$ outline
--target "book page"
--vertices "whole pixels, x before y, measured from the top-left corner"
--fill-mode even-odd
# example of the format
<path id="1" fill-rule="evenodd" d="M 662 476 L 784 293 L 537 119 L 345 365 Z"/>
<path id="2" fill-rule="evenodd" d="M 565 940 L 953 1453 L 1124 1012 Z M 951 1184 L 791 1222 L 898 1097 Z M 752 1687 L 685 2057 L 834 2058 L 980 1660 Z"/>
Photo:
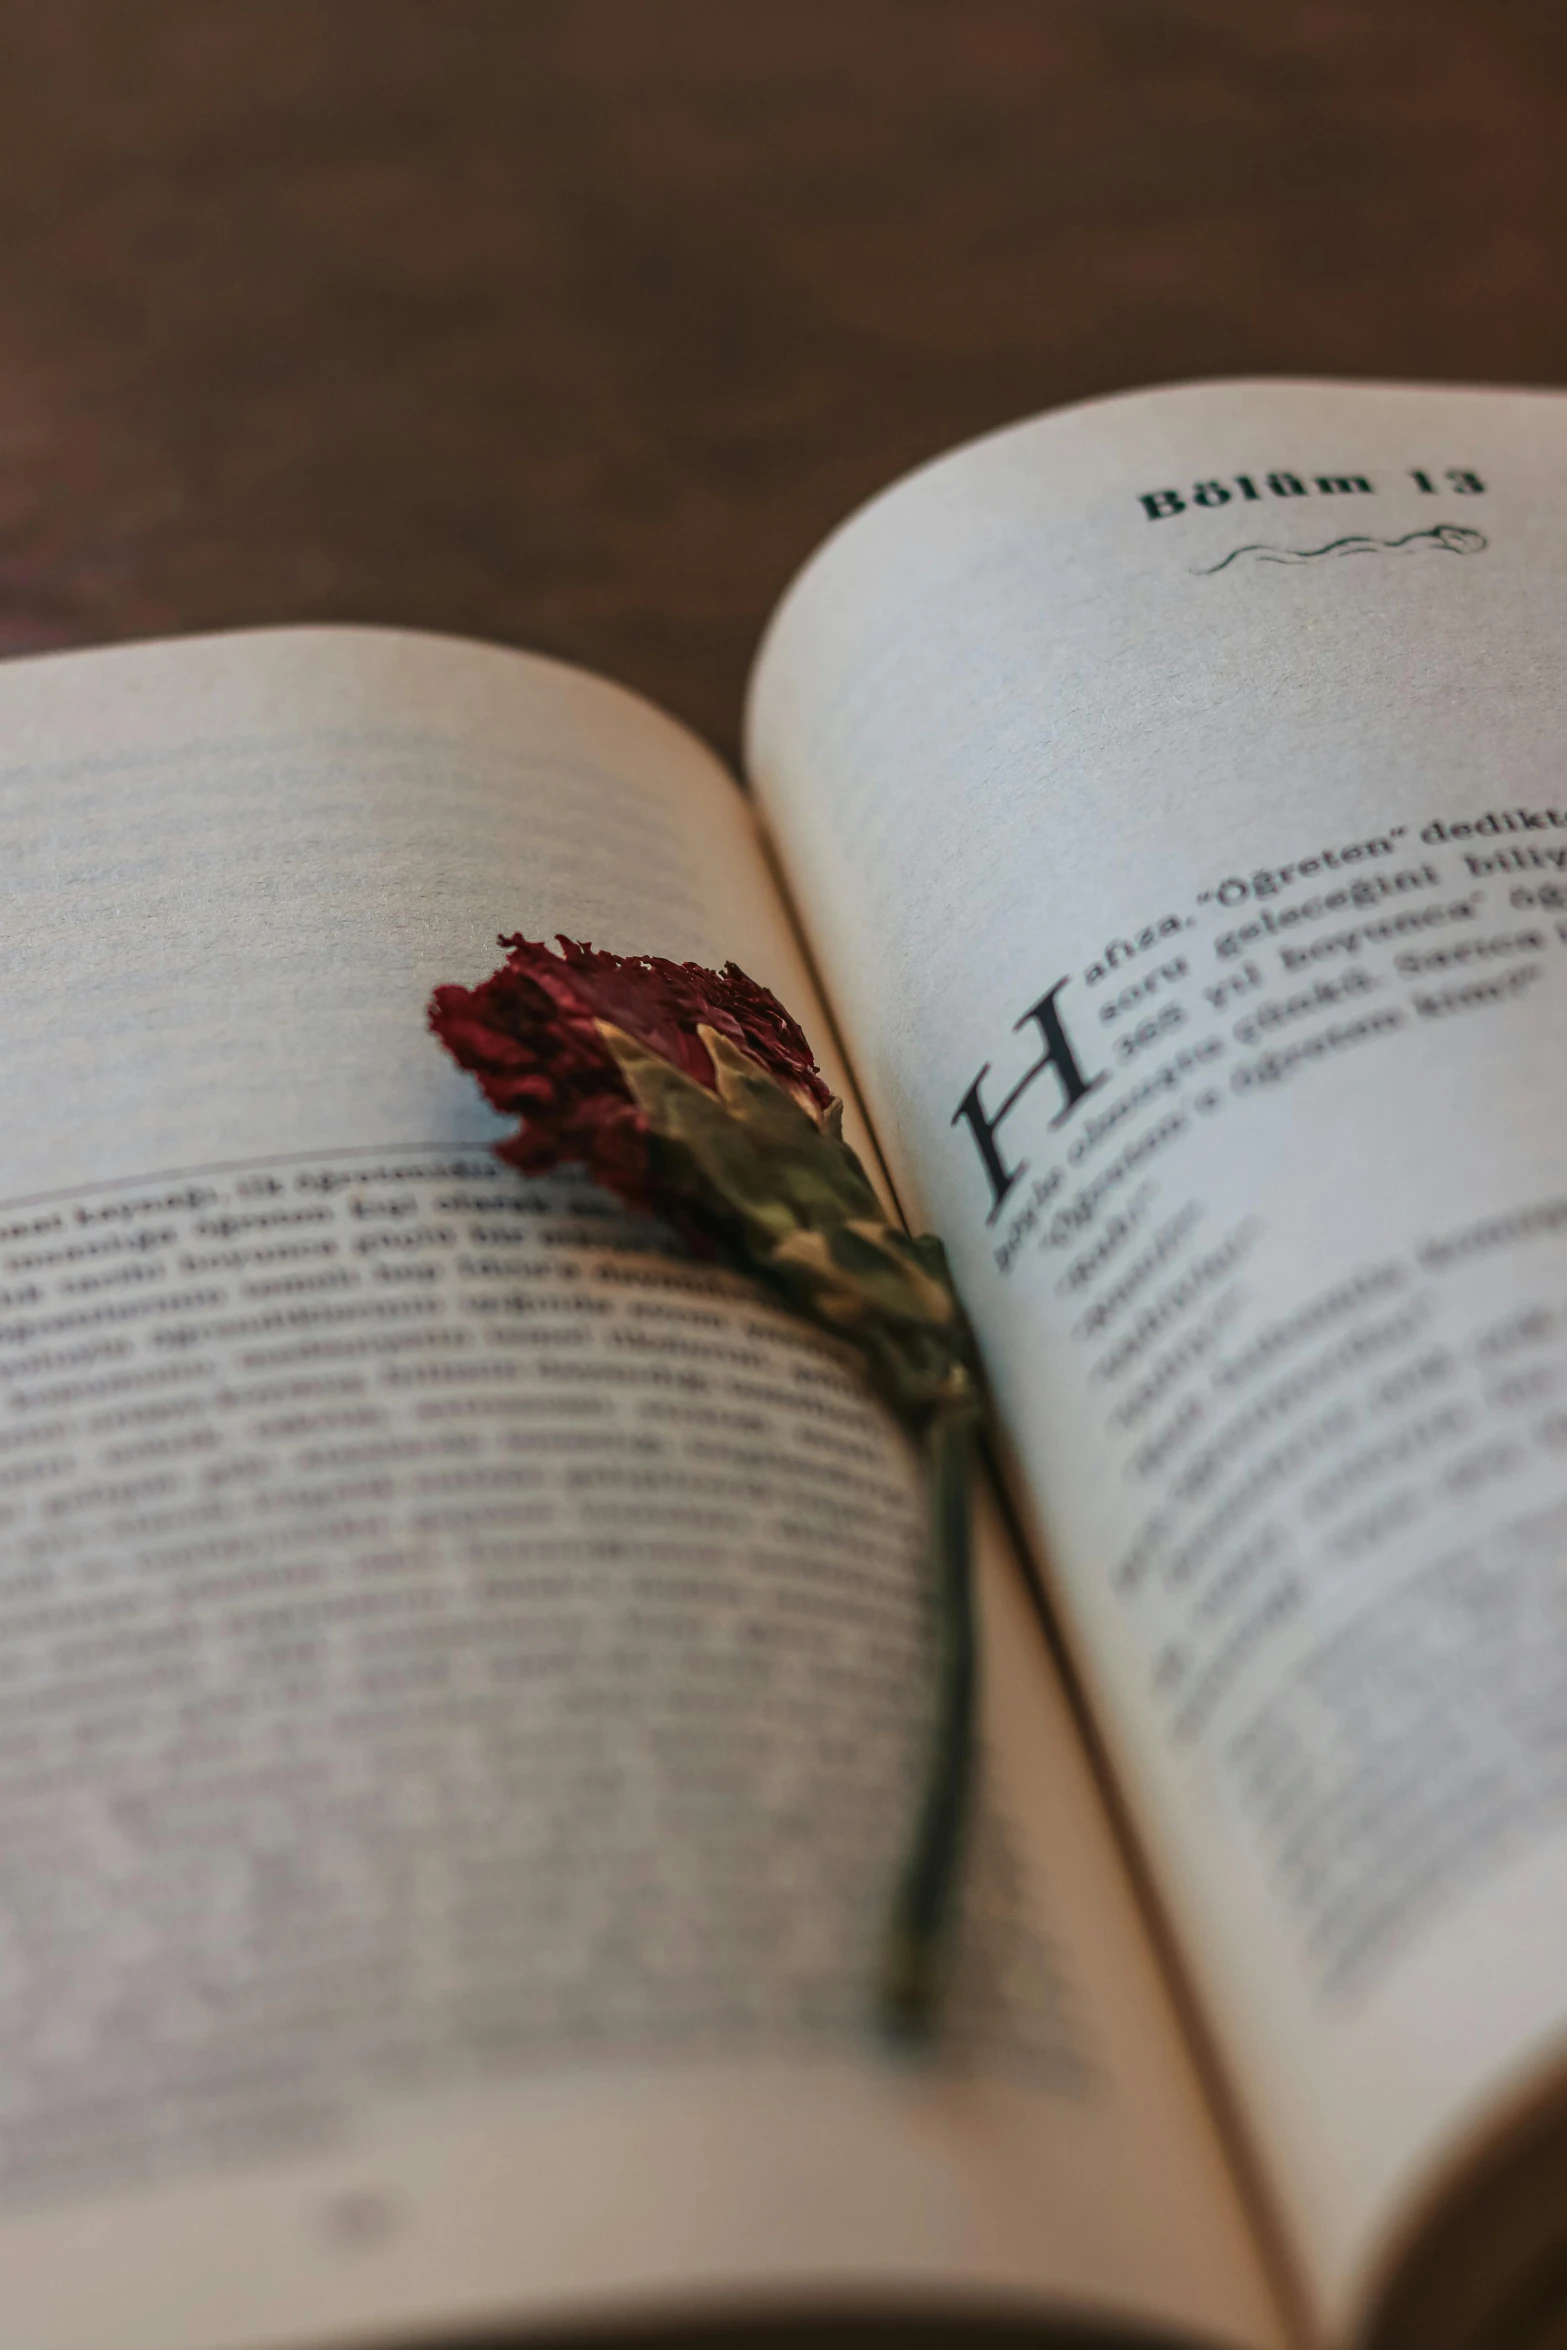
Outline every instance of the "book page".
<path id="1" fill-rule="evenodd" d="M 424 1027 L 431 985 L 485 975 L 503 929 L 745 966 L 825 1033 L 740 794 L 700 745 L 630 696 L 547 662 L 429 639 L 342 630 L 286 632 L 34 662 L 0 671 L 0 869 L 5 875 L 0 1145 L 0 2246 L 7 2340 L 46 2350 L 274 2350 L 758 2309 L 984 2308 L 1245 2347 L 1277 2338 L 1254 2255 L 1062 1699 L 999 1539 L 984 1552 L 988 1730 L 960 1941 L 940 2045 L 928 2062 L 890 2057 L 869 2021 L 876 1938 L 916 1803 L 933 1696 L 918 1476 L 847 1356 L 574 1177 L 525 1182 L 489 1154 L 500 1126 Z"/>
<path id="2" fill-rule="evenodd" d="M 1493 2120 L 1567 2058 L 1567 1611 L 1567 780 L 1567 403 L 1546 394 L 1222 383 L 1128 397 L 1008 430 L 928 469 L 866 510 L 814 561 L 776 621 L 754 688 L 750 762 L 892 1173 L 911 1212 L 944 1233 L 983 1342 L 1027 1507 L 1041 1523 L 1059 1606 L 1327 2335 L 1348 2340 L 1429 2192 Z"/>

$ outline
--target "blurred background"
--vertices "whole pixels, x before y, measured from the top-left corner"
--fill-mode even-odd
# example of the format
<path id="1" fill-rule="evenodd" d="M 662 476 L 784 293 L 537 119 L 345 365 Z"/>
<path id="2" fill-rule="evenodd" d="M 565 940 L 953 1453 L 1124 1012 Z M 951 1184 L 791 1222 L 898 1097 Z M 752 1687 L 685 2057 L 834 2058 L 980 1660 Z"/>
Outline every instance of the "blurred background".
<path id="1" fill-rule="evenodd" d="M 1567 11 L 1522 0 L 149 0 L 4 0 L 0 7 L 0 651 L 283 620 L 342 618 L 424 625 L 525 644 L 610 672 L 662 701 L 733 753 L 745 670 L 767 609 L 811 546 L 858 500 L 943 446 L 1042 407 L 1137 383 L 1215 372 L 1315 372 L 1543 383 L 1567 379 Z"/>

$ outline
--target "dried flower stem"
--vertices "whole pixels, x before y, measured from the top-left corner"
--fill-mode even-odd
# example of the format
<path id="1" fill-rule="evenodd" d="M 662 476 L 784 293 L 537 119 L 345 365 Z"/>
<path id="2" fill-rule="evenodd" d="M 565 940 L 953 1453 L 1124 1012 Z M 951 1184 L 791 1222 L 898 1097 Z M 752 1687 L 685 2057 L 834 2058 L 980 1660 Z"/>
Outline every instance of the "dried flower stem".
<path id="1" fill-rule="evenodd" d="M 879 2017 L 888 2035 L 906 2044 L 926 2041 L 934 2026 L 956 1914 L 972 1787 L 977 1686 L 977 1644 L 971 1561 L 972 1485 L 979 1406 L 971 1392 L 936 1407 L 923 1432 L 922 1450 L 927 1481 L 928 1541 L 936 1620 L 937 1698 L 924 1794 L 909 1855 L 892 1901 L 878 1983 Z"/>

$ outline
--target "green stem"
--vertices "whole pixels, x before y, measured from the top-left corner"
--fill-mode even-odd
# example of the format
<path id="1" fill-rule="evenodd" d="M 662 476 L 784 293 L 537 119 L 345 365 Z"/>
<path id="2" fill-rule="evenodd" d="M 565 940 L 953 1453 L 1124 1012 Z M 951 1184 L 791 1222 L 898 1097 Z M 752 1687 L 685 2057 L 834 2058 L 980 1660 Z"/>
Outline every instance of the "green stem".
<path id="1" fill-rule="evenodd" d="M 973 1770 L 977 1679 L 975 1620 L 970 1551 L 974 1447 L 978 1420 L 973 1400 L 968 1396 L 936 1409 L 926 1427 L 923 1446 L 928 1478 L 930 1545 L 936 1607 L 938 1696 L 927 1779 L 915 1834 L 889 1917 L 878 1987 L 880 2019 L 890 2035 L 903 2042 L 924 2041 L 932 2031 L 956 1908 Z"/>

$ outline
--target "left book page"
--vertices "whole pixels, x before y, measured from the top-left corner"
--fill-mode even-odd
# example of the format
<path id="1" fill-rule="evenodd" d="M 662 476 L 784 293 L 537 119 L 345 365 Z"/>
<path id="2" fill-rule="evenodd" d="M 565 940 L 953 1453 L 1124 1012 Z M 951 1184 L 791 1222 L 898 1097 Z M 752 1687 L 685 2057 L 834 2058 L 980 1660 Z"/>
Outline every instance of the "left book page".
<path id="1" fill-rule="evenodd" d="M 866 2020 L 874 1940 L 917 1790 L 931 1683 L 914 1468 L 838 1353 L 580 1182 L 524 1182 L 488 1153 L 499 1127 L 424 1030 L 430 986 L 487 972 L 501 929 L 745 966 L 825 1029 L 737 789 L 694 740 L 631 696 L 547 662 L 415 636 L 295 630 L 29 662 L 0 675 L 0 2341 L 52 2350 L 231 2350 L 449 2339 L 500 2327 L 828 2307 L 993 2309 L 1208 2343 L 1269 2344 L 1275 2324 L 1213 2132 L 1037 1632 L 994 1544 L 984 1567 L 989 1733 L 965 1924 L 941 2049 L 927 2065 L 893 2064 Z M 1050 1787 L 1021 1826 L 1010 1787 Z"/>

